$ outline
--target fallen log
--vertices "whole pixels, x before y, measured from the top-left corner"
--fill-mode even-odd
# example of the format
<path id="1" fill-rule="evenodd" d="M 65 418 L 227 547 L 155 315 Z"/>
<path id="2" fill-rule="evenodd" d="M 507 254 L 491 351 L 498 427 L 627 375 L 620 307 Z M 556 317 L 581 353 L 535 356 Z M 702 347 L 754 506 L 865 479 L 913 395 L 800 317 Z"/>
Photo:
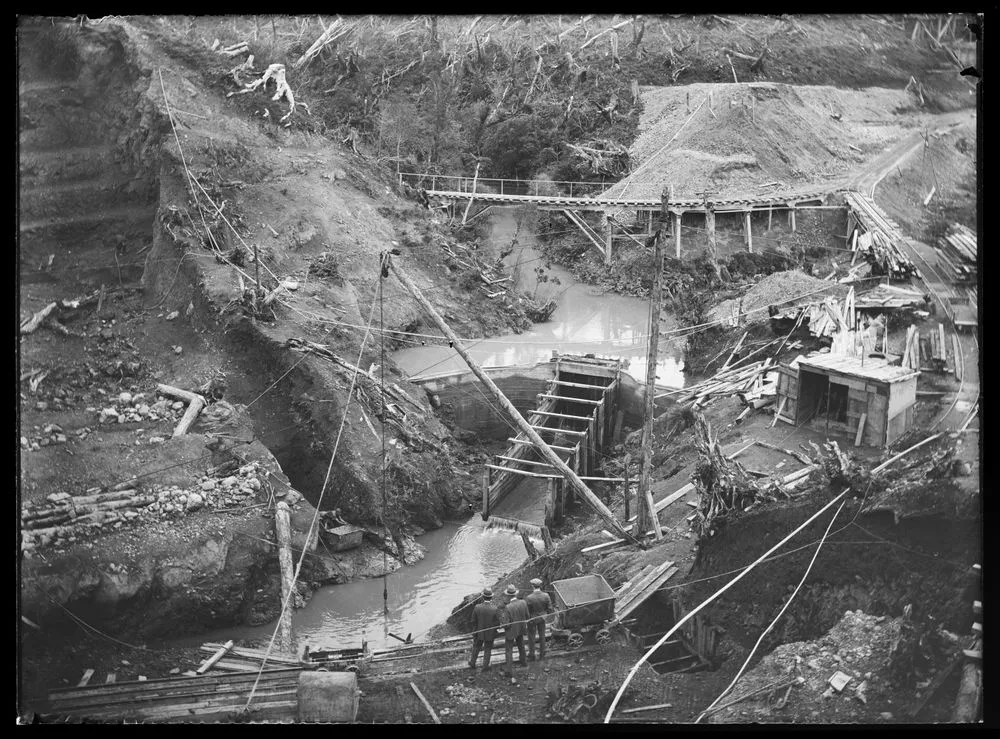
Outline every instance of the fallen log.
<path id="1" fill-rule="evenodd" d="M 20 328 L 20 334 L 25 335 L 33 332 L 48 319 L 50 315 L 57 307 L 57 302 L 52 302 L 36 313 L 29 319 L 21 323 Z"/>

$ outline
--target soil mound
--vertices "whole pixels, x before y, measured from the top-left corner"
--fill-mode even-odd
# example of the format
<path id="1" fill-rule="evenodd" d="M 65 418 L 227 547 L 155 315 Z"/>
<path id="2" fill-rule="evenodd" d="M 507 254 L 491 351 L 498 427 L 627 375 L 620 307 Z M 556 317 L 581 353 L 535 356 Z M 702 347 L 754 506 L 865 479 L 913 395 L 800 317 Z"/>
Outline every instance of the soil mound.
<path id="1" fill-rule="evenodd" d="M 666 184 L 673 184 L 676 195 L 690 197 L 706 192 L 753 196 L 791 189 L 808 189 L 831 184 L 871 158 L 905 133 L 896 113 L 913 106 L 911 92 L 885 89 L 843 90 L 828 86 L 799 86 L 763 83 L 702 84 L 647 88 L 643 91 L 644 111 L 640 120 L 640 134 L 630 149 L 634 173 L 609 190 L 607 196 L 658 197 Z"/>
<path id="2" fill-rule="evenodd" d="M 740 298 L 723 301 L 709 314 L 712 320 L 725 321 L 740 313 L 747 314 L 742 319 L 742 323 L 757 323 L 767 321 L 769 316 L 765 309 L 770 306 L 789 305 L 800 303 L 814 302 L 830 295 L 842 297 L 848 292 L 848 287 L 810 276 L 798 270 L 789 270 L 771 274 L 757 282 Z"/>

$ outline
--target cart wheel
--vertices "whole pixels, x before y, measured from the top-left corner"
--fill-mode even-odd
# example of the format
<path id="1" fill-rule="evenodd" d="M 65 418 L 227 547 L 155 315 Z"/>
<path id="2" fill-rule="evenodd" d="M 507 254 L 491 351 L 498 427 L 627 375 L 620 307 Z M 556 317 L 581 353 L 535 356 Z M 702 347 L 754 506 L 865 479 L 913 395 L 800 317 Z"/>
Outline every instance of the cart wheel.
<path id="1" fill-rule="evenodd" d="M 583 645 L 584 639 L 583 635 L 577 632 L 571 633 L 568 638 L 568 645 L 570 649 L 576 649 Z"/>
<path id="2" fill-rule="evenodd" d="M 609 642 L 611 638 L 611 632 L 607 629 L 600 629 L 596 634 L 596 640 L 598 644 L 605 644 Z"/>

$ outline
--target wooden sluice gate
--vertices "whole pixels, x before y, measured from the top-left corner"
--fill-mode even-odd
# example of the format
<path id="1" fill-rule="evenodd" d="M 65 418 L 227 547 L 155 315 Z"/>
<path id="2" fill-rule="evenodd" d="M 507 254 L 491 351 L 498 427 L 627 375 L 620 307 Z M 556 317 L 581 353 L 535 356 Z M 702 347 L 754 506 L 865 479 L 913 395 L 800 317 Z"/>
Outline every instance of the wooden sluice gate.
<path id="1" fill-rule="evenodd" d="M 527 413 L 528 422 L 570 468 L 583 480 L 608 480 L 594 475 L 607 442 L 614 430 L 623 360 L 566 355 L 553 358 L 555 371 L 546 391 L 539 394 L 537 408 Z M 542 539 L 549 546 L 548 525 L 562 517 L 571 487 L 559 472 L 539 454 L 533 443 L 523 433 L 509 439 L 510 447 L 486 466 L 483 475 L 484 494 L 482 515 L 488 526 L 512 529 Z"/>

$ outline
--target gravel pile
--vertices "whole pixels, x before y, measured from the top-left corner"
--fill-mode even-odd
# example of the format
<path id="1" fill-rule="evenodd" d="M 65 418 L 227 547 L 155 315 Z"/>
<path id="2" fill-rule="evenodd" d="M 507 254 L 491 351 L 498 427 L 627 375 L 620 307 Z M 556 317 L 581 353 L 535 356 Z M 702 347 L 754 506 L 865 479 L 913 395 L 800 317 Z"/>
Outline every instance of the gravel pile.
<path id="1" fill-rule="evenodd" d="M 733 316 L 739 313 L 749 314 L 742 317 L 741 325 L 764 322 L 770 319 L 766 307 L 816 302 L 827 296 L 831 295 L 841 298 L 846 296 L 848 287 L 810 276 L 798 270 L 789 270 L 771 274 L 755 284 L 740 298 L 723 301 L 710 312 L 710 319 L 729 322 L 727 325 L 734 325 L 732 321 Z"/>

